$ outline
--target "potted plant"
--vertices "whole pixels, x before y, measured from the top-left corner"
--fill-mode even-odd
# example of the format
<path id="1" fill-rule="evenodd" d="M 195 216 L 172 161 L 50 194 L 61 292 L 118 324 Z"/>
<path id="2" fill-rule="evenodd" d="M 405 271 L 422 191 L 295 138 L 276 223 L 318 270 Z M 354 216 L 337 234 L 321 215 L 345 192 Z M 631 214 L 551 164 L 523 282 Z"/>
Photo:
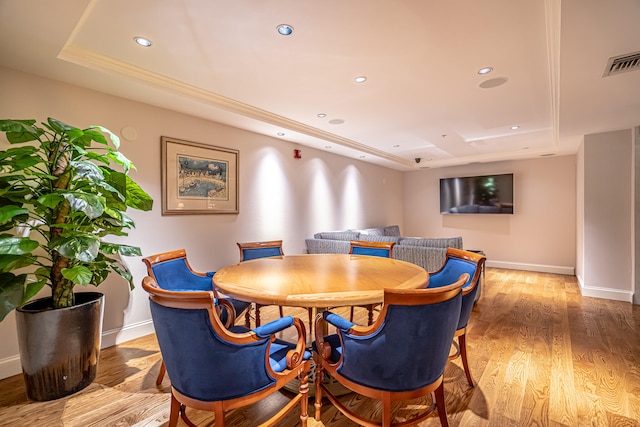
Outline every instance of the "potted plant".
<path id="1" fill-rule="evenodd" d="M 112 271 L 123 277 L 133 287 L 132 276 L 119 260 L 119 256 L 138 256 L 142 254 L 138 247 L 102 241 L 105 236 L 125 236 L 135 223 L 125 212 L 128 207 L 146 211 L 152 208 L 152 198 L 127 175 L 134 165 L 119 151 L 119 138 L 101 125 L 80 129 L 49 117 L 46 123 L 37 124 L 35 120 L 0 120 L 0 131 L 5 133 L 7 141 L 0 151 L 0 321 L 15 308 L 22 365 L 28 396 L 34 400 L 50 400 L 73 393 L 85 387 L 95 379 L 100 342 L 104 296 L 97 292 L 74 293 L 74 285 L 99 286 Z M 51 287 L 51 297 L 31 301 L 44 286 Z M 85 325 L 95 330 L 82 331 Z"/>

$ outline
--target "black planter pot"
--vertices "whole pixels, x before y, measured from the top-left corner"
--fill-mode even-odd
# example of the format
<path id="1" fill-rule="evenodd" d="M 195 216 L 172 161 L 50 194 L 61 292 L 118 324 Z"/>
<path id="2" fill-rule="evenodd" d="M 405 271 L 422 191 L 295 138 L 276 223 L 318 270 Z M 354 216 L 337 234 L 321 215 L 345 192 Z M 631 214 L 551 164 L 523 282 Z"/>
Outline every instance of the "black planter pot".
<path id="1" fill-rule="evenodd" d="M 57 399 L 74 393 L 88 386 L 96 378 L 100 348 L 104 307 L 104 295 L 97 292 L 82 292 L 75 295 L 76 305 L 68 308 L 52 310 L 51 298 L 44 298 L 33 301 L 16 310 L 16 318 L 21 362 L 28 398 L 37 401 L 47 401 Z"/>

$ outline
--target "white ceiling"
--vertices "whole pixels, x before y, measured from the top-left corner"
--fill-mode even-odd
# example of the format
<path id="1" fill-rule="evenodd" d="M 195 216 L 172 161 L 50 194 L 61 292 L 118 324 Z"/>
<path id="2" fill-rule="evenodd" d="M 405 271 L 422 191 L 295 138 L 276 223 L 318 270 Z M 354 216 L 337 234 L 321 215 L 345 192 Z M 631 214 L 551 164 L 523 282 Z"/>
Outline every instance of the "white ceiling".
<path id="1" fill-rule="evenodd" d="M 575 153 L 584 134 L 640 126 L 640 70 L 602 78 L 609 57 L 640 51 L 640 0 L 330 0 L 320 1 L 280 0 L 0 0 L 0 65 L 201 117 L 274 137 L 401 170 Z M 275 29 L 281 23 L 295 27 L 292 36 L 280 36 Z M 144 36 L 154 41 L 151 48 L 138 47 L 133 36 Z M 506 83 L 492 88 L 479 87 L 484 81 L 507 77 Z M 492 73 L 482 76 L 476 72 L 483 67 L 493 67 Z M 355 76 L 368 76 L 365 84 L 354 83 Z"/>

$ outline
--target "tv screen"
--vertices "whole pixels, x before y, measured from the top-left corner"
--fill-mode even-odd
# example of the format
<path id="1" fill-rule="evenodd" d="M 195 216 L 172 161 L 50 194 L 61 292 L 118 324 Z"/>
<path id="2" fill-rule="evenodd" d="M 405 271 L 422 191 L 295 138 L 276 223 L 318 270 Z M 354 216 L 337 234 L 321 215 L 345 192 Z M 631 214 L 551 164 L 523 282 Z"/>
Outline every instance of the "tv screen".
<path id="1" fill-rule="evenodd" d="M 445 214 L 514 214 L 513 197 L 513 174 L 499 174 L 494 175 L 448 178 L 440 178 L 440 213 Z"/>

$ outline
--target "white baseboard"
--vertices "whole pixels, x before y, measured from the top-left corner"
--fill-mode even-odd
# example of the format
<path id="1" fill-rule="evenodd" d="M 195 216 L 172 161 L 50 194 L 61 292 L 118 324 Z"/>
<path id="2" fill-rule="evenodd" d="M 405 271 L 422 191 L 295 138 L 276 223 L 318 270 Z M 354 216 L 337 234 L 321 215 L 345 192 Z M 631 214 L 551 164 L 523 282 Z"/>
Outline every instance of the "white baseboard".
<path id="1" fill-rule="evenodd" d="M 575 275 L 575 267 L 544 265 L 536 264 L 518 263 L 502 261 L 494 261 L 486 260 L 486 266 L 490 267 L 517 270 L 531 271 L 538 272 L 558 274 L 569 275 Z"/>
<path id="2" fill-rule="evenodd" d="M 581 276 L 577 276 L 578 281 L 580 289 L 581 295 L 585 297 L 590 297 L 613 300 L 626 302 L 633 303 L 634 293 L 633 291 L 625 291 L 621 290 L 602 287 L 589 286 L 585 286 L 583 280 Z"/>
<path id="3" fill-rule="evenodd" d="M 22 370 L 19 355 L 15 355 L 0 360 L 0 379 L 2 379 L 22 373 Z"/>
<path id="4" fill-rule="evenodd" d="M 140 337 L 154 333 L 154 329 L 152 320 L 145 321 L 106 331 L 103 331 L 101 339 L 101 348 L 105 348 L 131 340 Z M 2 379 L 22 373 L 22 371 L 19 354 L 0 359 L 0 379 Z"/>
<path id="5" fill-rule="evenodd" d="M 137 338 L 154 333 L 155 332 L 152 320 L 151 319 L 126 326 L 125 327 L 112 329 L 107 331 L 103 331 L 102 338 L 101 348 L 104 348 L 119 344 Z"/>

